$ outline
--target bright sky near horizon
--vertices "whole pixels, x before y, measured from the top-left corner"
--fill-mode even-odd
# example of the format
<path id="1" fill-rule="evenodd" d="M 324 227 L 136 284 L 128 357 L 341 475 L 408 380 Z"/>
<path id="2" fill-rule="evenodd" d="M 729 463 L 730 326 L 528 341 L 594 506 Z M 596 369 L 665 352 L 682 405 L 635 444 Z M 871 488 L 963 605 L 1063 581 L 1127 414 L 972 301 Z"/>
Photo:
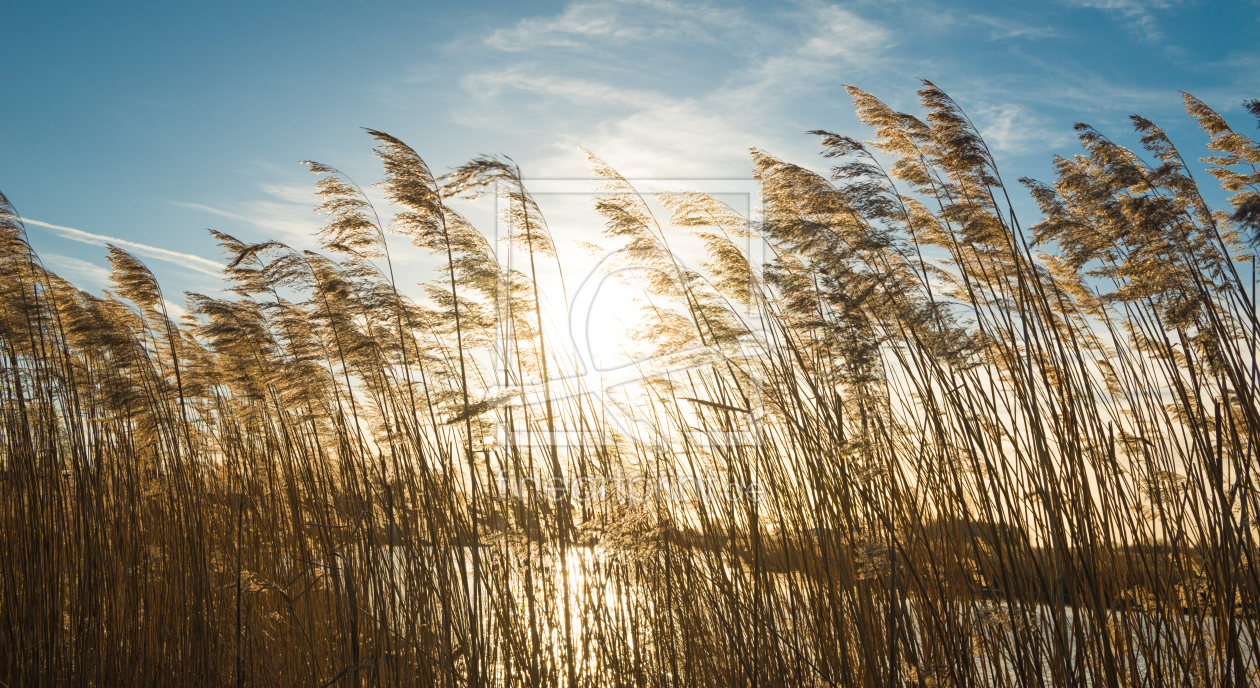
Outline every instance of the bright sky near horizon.
<path id="1" fill-rule="evenodd" d="M 819 170 L 827 166 L 809 129 L 824 128 L 866 138 L 841 87 L 851 82 L 902 110 L 917 112 L 917 78 L 931 79 L 963 105 L 995 148 L 1008 182 L 1025 175 L 1049 180 L 1051 155 L 1077 152 L 1071 124 L 1085 120 L 1124 143 L 1135 143 L 1126 116 L 1139 112 L 1165 127 L 1189 153 L 1202 154 L 1202 137 L 1182 112 L 1179 90 L 1191 91 L 1243 130 L 1255 124 L 1240 108 L 1244 99 L 1260 97 L 1260 3 L 1117 0 L 1048 0 L 1044 2 L 793 2 L 774 5 L 597 0 L 535 3 L 132 3 L 122 8 L 101 3 L 14 2 L 5 7 L 0 79 L 7 105 L 0 113 L 0 187 L 28 222 L 32 242 L 50 268 L 88 290 L 106 287 L 105 241 L 135 252 L 158 274 L 169 296 L 185 290 L 214 292 L 217 248 L 204 229 L 210 227 L 250 240 L 274 238 L 313 248 L 306 236 L 321 225 L 311 193 L 315 179 L 296 161 L 309 158 L 338 167 L 366 186 L 381 176 L 365 126 L 387 131 L 412 145 L 440 173 L 481 153 L 505 153 L 520 162 L 527 178 L 585 178 L 584 146 L 631 178 L 749 178 L 749 146 Z M 431 279 L 427 269 L 408 282 Z"/>

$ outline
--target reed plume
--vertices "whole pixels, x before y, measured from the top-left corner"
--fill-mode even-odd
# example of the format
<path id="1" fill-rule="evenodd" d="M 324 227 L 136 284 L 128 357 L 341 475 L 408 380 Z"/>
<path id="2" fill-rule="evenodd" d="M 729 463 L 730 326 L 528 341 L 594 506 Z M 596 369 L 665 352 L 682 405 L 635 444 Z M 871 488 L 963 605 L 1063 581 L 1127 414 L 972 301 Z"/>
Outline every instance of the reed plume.
<path id="1" fill-rule="evenodd" d="M 307 160 L 324 225 L 316 252 L 213 233 L 224 250 L 224 295 L 186 294 L 188 317 L 176 323 L 156 278 L 137 257 L 109 246 L 113 292 L 86 294 L 42 266 L 10 201 L 0 195 L 0 522 L 0 683 L 7 686 L 63 685 L 820 686 L 1249 686 L 1260 681 L 1255 465 L 1260 428 L 1255 269 L 1260 146 L 1202 101 L 1183 93 L 1186 110 L 1207 136 L 1206 170 L 1229 195 L 1229 209 L 1213 208 L 1190 163 L 1155 121 L 1131 118 L 1141 149 L 1129 150 L 1088 124 L 1076 125 L 1082 152 L 1053 160 L 1054 179 L 1004 181 L 996 158 L 959 102 L 924 81 L 921 116 L 895 111 L 865 90 L 847 90 L 873 141 L 817 129 L 826 173 L 754 149 L 750 157 L 764 212 L 751 219 L 702 191 L 642 192 L 605 161 L 589 153 L 611 269 L 634 268 L 644 299 L 639 335 L 652 355 L 634 364 L 635 378 L 601 389 L 552 323 L 567 321 L 563 251 L 519 166 L 506 157 L 481 157 L 439 176 L 402 140 L 371 129 L 393 215 L 383 220 L 363 189 L 336 168 Z M 494 193 L 511 235 L 498 246 L 451 207 L 453 200 Z M 401 235 L 441 264 L 413 299 L 389 249 Z M 1025 227 L 1011 196 L 1028 190 L 1042 217 Z M 563 298 L 546 300 L 543 272 L 557 267 Z"/>

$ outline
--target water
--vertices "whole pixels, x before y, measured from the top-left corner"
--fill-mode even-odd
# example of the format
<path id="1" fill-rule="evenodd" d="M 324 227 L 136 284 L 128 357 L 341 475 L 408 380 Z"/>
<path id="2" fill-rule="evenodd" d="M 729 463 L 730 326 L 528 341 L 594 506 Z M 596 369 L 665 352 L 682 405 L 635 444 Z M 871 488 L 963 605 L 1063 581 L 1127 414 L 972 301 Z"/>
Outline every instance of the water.
<path id="1" fill-rule="evenodd" d="M 675 648 L 686 661 L 712 661 L 740 669 L 739 658 L 692 657 L 688 652 L 713 652 L 724 646 L 716 619 L 741 614 L 742 632 L 756 638 L 759 652 L 816 673 L 835 663 L 836 652 L 810 620 L 830 616 L 830 599 L 821 586 L 808 595 L 808 580 L 801 574 L 767 574 L 757 583 L 741 565 L 719 564 L 699 556 L 674 592 L 675 608 L 665 608 L 671 589 L 661 589 L 660 558 L 635 559 L 593 547 L 570 547 L 562 562 L 554 549 L 540 560 L 537 543 L 480 547 L 481 575 L 473 573 L 471 547 L 447 553 L 447 571 L 457 572 L 462 554 L 464 575 L 446 579 L 446 600 L 455 630 L 452 646 L 457 666 L 466 668 L 467 633 L 477 628 L 485 675 L 504 681 L 510 674 L 524 679 L 532 666 L 558 680 L 572 676 L 582 685 L 598 685 L 641 669 L 668 673 L 662 634 L 673 633 Z M 1234 670 L 1229 661 L 1228 629 L 1212 618 L 1182 614 L 1111 610 L 1101 622 L 1089 613 L 1040 605 L 1015 606 L 986 600 L 931 607 L 912 595 L 903 601 L 898 648 L 900 678 L 929 685 L 1105 685 L 1113 673 L 1121 685 L 1217 685 Z M 395 627 L 405 628 L 421 597 L 434 606 L 443 594 L 434 551 L 387 547 L 373 564 L 376 578 L 401 582 L 383 596 L 379 587 L 365 585 L 360 604 Z M 865 628 L 886 637 L 892 617 L 887 606 L 852 589 L 841 593 L 854 655 L 868 640 L 857 628 L 863 604 L 870 617 Z M 1239 619 L 1236 623 L 1241 671 L 1252 685 L 1260 685 L 1254 619 Z M 948 614 L 952 656 L 942 656 L 936 644 L 942 623 L 932 615 Z M 635 575 L 655 562 L 657 590 L 643 589 Z M 521 572 L 527 555 L 534 568 L 532 578 Z M 887 656 L 865 659 L 887 670 Z M 704 609 L 710 618 L 700 618 L 684 610 Z M 369 567 L 362 561 L 356 577 L 363 579 Z M 1178 661 L 1186 656 L 1200 659 L 1188 666 Z M 681 565 L 675 567 L 676 582 L 684 576 Z M 714 597 L 695 600 L 696 590 Z"/>

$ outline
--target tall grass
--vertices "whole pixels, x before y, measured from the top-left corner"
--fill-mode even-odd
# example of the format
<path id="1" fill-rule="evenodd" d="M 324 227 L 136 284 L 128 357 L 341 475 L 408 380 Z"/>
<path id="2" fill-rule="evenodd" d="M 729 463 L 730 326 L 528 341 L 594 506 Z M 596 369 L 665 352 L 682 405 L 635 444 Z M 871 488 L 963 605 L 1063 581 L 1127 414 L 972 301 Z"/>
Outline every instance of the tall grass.
<path id="1" fill-rule="evenodd" d="M 931 83 L 923 85 L 924 119 L 894 111 L 864 91 L 848 89 L 875 142 L 815 131 L 835 166 L 830 179 L 757 150 L 752 157 L 765 212 L 751 224 L 710 195 L 666 192 L 651 200 L 594 155 L 591 169 L 604 185 L 594 207 L 649 298 L 641 339 L 661 356 L 642 363 L 643 383 L 624 394 L 643 425 L 616 425 L 564 340 L 551 334 L 538 275 L 561 251 L 514 163 L 482 157 L 440 178 L 401 140 L 373 131 L 386 172 L 381 188 L 397 212 L 386 225 L 361 189 L 334 168 L 310 162 L 327 222 L 318 253 L 220 235 L 231 299 L 188 294 L 189 318 L 173 323 L 154 275 L 131 255 L 111 247 L 114 293 L 86 294 L 42 267 L 11 204 L 0 197 L 0 394 L 4 394 L 0 492 L 0 681 L 3 685 L 874 686 L 1239 686 L 1260 684 L 1254 478 L 1258 417 L 1254 254 L 1239 231 L 1258 199 L 1260 147 L 1188 94 L 1187 110 L 1209 135 L 1209 170 L 1234 196 L 1235 215 L 1208 207 L 1186 160 L 1153 122 L 1134 117 L 1146 158 L 1079 124 L 1082 154 L 1056 160 L 1053 184 L 1024 180 L 1045 218 L 1023 228 L 991 153 L 961 108 Z M 389 255 L 389 235 L 403 235 L 442 263 L 420 302 L 403 295 Z M 449 206 L 451 198 L 494 192 L 515 233 L 510 246 L 495 246 Z M 683 266 L 670 241 L 705 245 L 704 268 Z M 507 250 L 527 257 L 521 271 L 507 266 Z M 691 476 L 734 489 L 706 493 Z"/>

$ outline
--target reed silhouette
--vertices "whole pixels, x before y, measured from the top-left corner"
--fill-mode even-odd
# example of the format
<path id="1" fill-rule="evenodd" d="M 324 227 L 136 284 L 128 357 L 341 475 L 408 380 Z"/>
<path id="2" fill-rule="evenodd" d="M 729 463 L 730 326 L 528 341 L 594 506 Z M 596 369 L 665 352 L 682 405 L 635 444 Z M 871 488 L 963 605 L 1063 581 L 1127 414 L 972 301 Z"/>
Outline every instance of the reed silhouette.
<path id="1" fill-rule="evenodd" d="M 7 686 L 703 686 L 1250 686 L 1260 683 L 1260 579 L 1256 567 L 1258 388 L 1255 250 L 1260 146 L 1188 93 L 1185 108 L 1208 135 L 1207 171 L 1232 193 L 1232 210 L 1212 209 L 1175 145 L 1154 122 L 1134 116 L 1141 154 L 1078 124 L 1082 153 L 1055 161 L 1051 183 L 1022 179 L 1044 217 L 1023 227 L 992 153 L 961 107 L 932 83 L 923 82 L 924 118 L 896 111 L 856 87 L 848 91 L 874 142 L 818 130 L 830 178 L 755 149 L 751 157 L 765 212 L 751 221 L 703 192 L 643 193 L 594 154 L 590 166 L 601 187 L 593 208 L 644 292 L 642 383 L 624 395 L 644 422 L 631 431 L 614 422 L 542 303 L 539 270 L 565 266 L 541 210 L 511 159 L 482 157 L 439 177 L 402 140 L 371 130 L 385 173 L 380 186 L 396 214 L 383 221 L 362 189 L 335 168 L 309 161 L 325 226 L 318 253 L 218 234 L 232 298 L 187 294 L 189 316 L 175 323 L 155 276 L 130 254 L 111 246 L 113 293 L 87 294 L 41 266 L 14 207 L 0 195 L 0 567 L 0 684 Z M 399 236 L 432 253 L 441 266 L 418 302 L 400 291 L 388 244 Z M 497 192 L 512 241 L 497 246 L 450 207 L 451 199 Z M 706 259 L 684 266 L 670 244 L 704 245 Z M 733 489 L 717 494 L 690 480 L 698 475 Z M 509 268 L 506 250 L 528 259 Z"/>

